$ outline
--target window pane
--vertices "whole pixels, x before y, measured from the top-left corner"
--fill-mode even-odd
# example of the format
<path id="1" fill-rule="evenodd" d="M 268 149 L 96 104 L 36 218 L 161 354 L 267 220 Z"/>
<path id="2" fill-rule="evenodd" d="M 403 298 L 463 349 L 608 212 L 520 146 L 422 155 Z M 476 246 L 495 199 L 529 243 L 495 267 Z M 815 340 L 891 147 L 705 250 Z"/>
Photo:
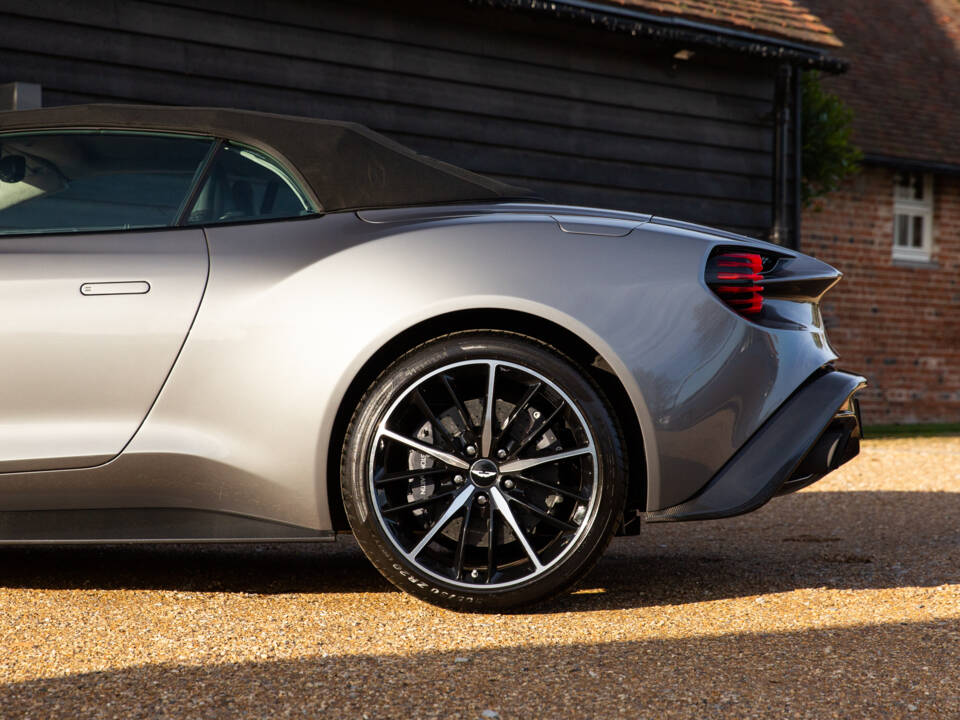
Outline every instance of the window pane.
<path id="1" fill-rule="evenodd" d="M 188 222 L 194 224 L 208 224 L 294 217 L 309 214 L 313 212 L 304 194 L 282 168 L 265 155 L 238 145 L 227 144 L 218 153 L 202 189 L 190 213 Z"/>
<path id="2" fill-rule="evenodd" d="M 921 247 L 923 243 L 923 228 L 924 218 L 921 216 L 914 216 L 912 219 L 913 224 L 912 233 L 912 243 L 913 247 Z"/>
<path id="3" fill-rule="evenodd" d="M 913 173 L 903 172 L 897 174 L 896 181 L 896 197 L 902 199 L 920 201 L 924 200 L 924 176 L 920 173 Z"/>
<path id="4" fill-rule="evenodd" d="M 0 234 L 86 231 L 162 227 L 174 224 L 212 140 L 161 135 L 95 132 L 65 132 L 0 136 Z"/>
<path id="5" fill-rule="evenodd" d="M 910 218 L 906 215 L 899 214 L 895 216 L 894 244 L 900 246 L 909 246 L 909 222 Z"/>

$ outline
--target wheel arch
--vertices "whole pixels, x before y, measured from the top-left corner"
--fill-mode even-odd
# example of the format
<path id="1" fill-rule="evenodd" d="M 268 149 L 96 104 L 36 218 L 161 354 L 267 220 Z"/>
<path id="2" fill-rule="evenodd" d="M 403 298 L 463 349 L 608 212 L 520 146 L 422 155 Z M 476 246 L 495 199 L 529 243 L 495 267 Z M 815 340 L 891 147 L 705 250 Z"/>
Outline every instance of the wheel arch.
<path id="1" fill-rule="evenodd" d="M 550 320 L 522 311 L 493 308 L 481 308 L 449 312 L 421 321 L 396 335 L 376 350 L 357 372 L 340 401 L 330 436 L 327 457 L 327 500 L 333 530 L 350 531 L 344 510 L 339 478 L 342 448 L 351 416 L 367 388 L 392 362 L 417 346 L 437 337 L 456 332 L 476 330 L 491 330 L 518 333 L 542 340 L 568 356 L 584 368 L 601 389 L 613 408 L 623 436 L 628 464 L 629 482 L 626 509 L 643 511 L 646 505 L 647 485 L 646 457 L 644 439 L 636 410 L 625 387 L 603 355 L 577 334 Z"/>

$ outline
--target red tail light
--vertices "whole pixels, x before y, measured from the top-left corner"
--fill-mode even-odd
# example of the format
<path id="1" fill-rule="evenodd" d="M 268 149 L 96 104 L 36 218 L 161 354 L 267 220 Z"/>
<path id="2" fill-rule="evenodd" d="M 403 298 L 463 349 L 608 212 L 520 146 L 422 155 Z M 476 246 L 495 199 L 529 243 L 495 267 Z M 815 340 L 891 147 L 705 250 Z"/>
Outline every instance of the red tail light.
<path id="1" fill-rule="evenodd" d="M 706 273 L 706 281 L 711 288 L 727 305 L 740 314 L 747 317 L 754 317 L 763 310 L 763 286 L 759 284 L 763 279 L 763 257 L 757 253 L 725 251 L 713 256 L 709 261 Z"/>

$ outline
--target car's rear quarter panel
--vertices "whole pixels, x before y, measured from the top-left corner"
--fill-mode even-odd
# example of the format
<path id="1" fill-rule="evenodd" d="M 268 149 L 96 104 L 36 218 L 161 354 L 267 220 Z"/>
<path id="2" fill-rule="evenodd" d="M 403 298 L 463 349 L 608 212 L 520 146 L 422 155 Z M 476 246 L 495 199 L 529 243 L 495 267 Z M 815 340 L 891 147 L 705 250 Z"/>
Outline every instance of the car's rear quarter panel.
<path id="1" fill-rule="evenodd" d="M 835 357 L 819 331 L 770 330 L 739 319 L 711 294 L 701 279 L 704 260 L 718 237 L 648 223 L 621 237 L 566 233 L 547 214 L 484 212 L 466 217 L 371 224 L 348 212 L 299 221 L 208 229 L 210 275 L 205 298 L 185 346 L 153 410 L 122 457 L 96 471 L 65 471 L 21 476 L 19 482 L 50 507 L 190 507 L 234 512 L 320 529 L 332 527 L 326 489 L 329 440 L 342 398 L 362 365 L 389 340 L 422 321 L 462 309 L 495 308 L 539 315 L 576 333 L 608 362 L 633 402 L 644 438 L 648 479 L 647 510 L 680 503 L 699 489 L 806 377 Z"/>

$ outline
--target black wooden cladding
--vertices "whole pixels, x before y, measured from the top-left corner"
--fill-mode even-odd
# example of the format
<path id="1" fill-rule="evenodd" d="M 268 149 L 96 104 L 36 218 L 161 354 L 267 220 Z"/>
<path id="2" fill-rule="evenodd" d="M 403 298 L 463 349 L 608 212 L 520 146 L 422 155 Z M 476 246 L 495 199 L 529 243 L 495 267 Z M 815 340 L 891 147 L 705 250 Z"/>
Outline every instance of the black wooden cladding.
<path id="1" fill-rule="evenodd" d="M 0 0 L 0 83 L 15 80 L 42 83 L 45 105 L 95 101 L 127 101 L 240 107 L 361 122 L 427 154 L 540 192 L 547 199 L 657 213 L 766 236 L 772 219 L 774 66 L 755 61 L 721 57 L 674 60 L 675 48 L 655 47 L 640 39 L 460 3 L 310 2 L 291 0 L 195 0 L 189 3 L 89 0 L 85 3 Z"/>

